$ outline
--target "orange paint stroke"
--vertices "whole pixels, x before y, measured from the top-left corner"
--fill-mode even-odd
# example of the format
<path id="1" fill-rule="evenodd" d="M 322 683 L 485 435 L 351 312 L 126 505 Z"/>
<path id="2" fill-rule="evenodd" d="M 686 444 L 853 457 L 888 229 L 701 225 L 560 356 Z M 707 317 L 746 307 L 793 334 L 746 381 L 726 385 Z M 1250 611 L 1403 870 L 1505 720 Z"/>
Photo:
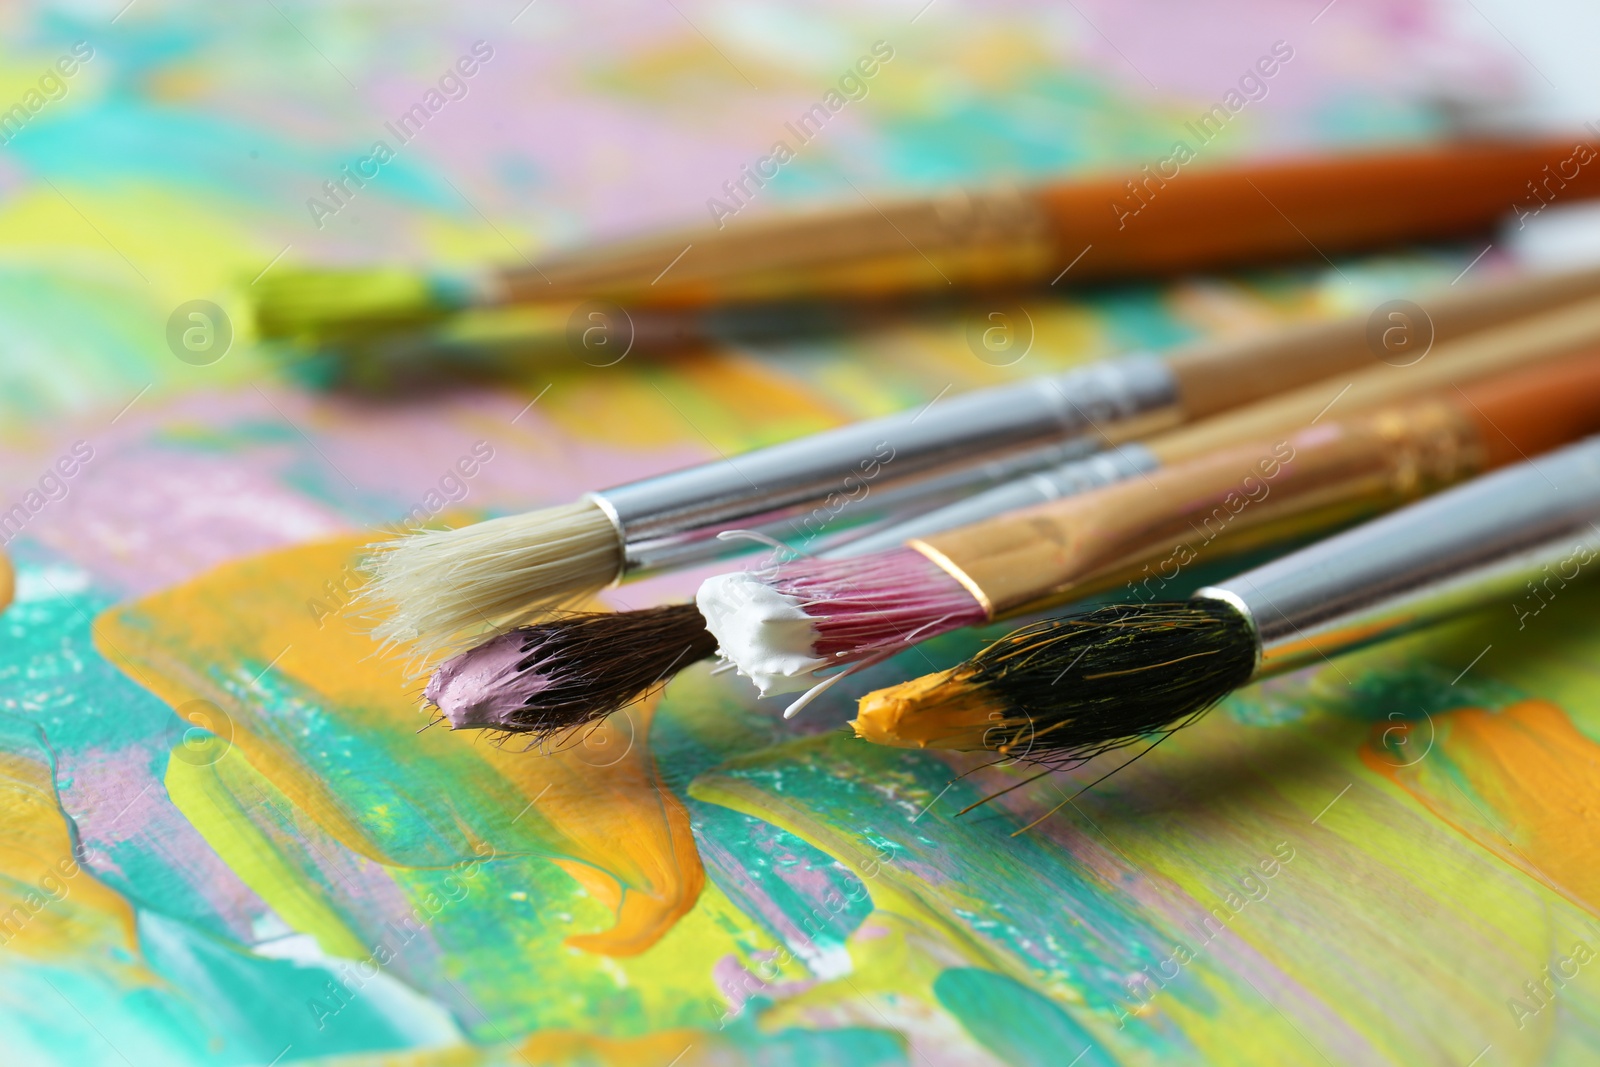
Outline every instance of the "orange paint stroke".
<path id="1" fill-rule="evenodd" d="M 367 538 L 348 538 L 292 548 L 222 565 L 192 581 L 105 612 L 95 623 L 95 642 L 106 657 L 177 709 L 199 699 L 221 708 L 223 729 L 256 770 L 343 846 L 380 864 L 403 867 L 443 867 L 470 857 L 537 855 L 557 864 L 616 914 L 612 928 L 570 936 L 569 945 L 612 957 L 636 954 L 650 947 L 691 909 L 705 881 L 684 805 L 661 785 L 647 743 L 653 703 L 608 720 L 580 743 L 552 756 L 524 752 L 516 742 L 497 747 L 481 734 L 421 728 L 429 721 L 417 703 L 418 684 L 399 657 L 379 655 L 363 624 L 323 613 L 320 606 L 337 605 Z M 403 801 L 360 801 L 378 793 Z M 406 834 L 395 828 L 421 825 L 426 831 Z"/>
<path id="2" fill-rule="evenodd" d="M 521 1057 L 532 1063 L 594 1064 L 599 1067 L 658 1067 L 662 1064 L 685 1066 L 690 1065 L 733 1064 L 742 1061 L 719 1035 L 700 1030 L 675 1029 L 633 1038 L 612 1038 L 569 1031 L 550 1031 L 534 1035 L 525 1040 L 518 1051 Z"/>
<path id="3" fill-rule="evenodd" d="M 462 1045 L 423 1050 L 395 1051 L 357 1058 L 362 1067 L 489 1067 L 500 1064 L 562 1064 L 598 1067 L 733 1067 L 750 1062 L 747 1056 L 719 1034 L 702 1030 L 679 1028 L 631 1038 L 614 1038 L 568 1030 L 547 1030 L 531 1035 L 517 1043 L 488 1046 Z M 354 1067 L 357 1059 L 348 1061 Z"/>
<path id="4" fill-rule="evenodd" d="M 1600 914 L 1600 835 L 1594 831 L 1600 815 L 1600 746 L 1577 731 L 1561 708 L 1543 700 L 1526 700 L 1494 713 L 1470 707 L 1433 717 L 1434 741 L 1430 752 L 1419 759 L 1408 755 L 1425 747 L 1426 738 L 1411 736 L 1397 759 L 1394 730 L 1415 734 L 1427 730 L 1427 723 L 1410 723 L 1403 727 L 1378 727 L 1359 753 L 1365 764 L 1403 789 L 1442 820 L 1489 851 L 1593 913 Z M 1383 747 L 1386 732 L 1392 745 Z"/>

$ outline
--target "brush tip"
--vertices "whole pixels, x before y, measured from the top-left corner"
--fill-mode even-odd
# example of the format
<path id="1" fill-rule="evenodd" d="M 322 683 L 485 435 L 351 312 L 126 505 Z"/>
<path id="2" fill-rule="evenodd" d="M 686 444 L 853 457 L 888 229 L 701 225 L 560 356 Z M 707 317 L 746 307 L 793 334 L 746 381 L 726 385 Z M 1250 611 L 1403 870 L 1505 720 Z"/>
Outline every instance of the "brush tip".
<path id="1" fill-rule="evenodd" d="M 464 636 L 521 625 L 599 591 L 616 578 L 622 564 L 622 548 L 616 529 L 598 504 L 581 502 L 493 519 L 450 530 L 423 530 L 373 545 L 366 564 L 371 578 L 361 598 L 384 616 L 374 628 L 373 637 L 387 645 L 411 646 L 426 657 L 462 647 Z"/>
<path id="2" fill-rule="evenodd" d="M 300 269 L 280 268 L 252 284 L 256 330 L 263 339 L 324 340 L 376 331 L 412 328 L 432 322 L 472 305 L 472 285 L 459 280 L 437 277 L 402 268 Z"/>
<path id="3" fill-rule="evenodd" d="M 678 604 L 626 612 L 579 612 L 498 635 L 438 666 L 426 687 L 426 697 L 454 729 L 479 729 L 532 736 L 536 742 L 559 738 L 636 703 L 667 682 L 676 672 L 711 655 L 716 647 L 693 605 Z"/>
<path id="4" fill-rule="evenodd" d="M 858 737 L 890 746 L 991 750 L 1019 759 L 1079 760 L 1183 724 L 1250 679 L 1255 667 L 1256 638 L 1248 620 L 1229 602 L 1203 598 L 1185 602 L 1111 605 L 1026 626 L 1000 639 L 957 667 L 872 693 L 862 699 L 856 725 Z"/>
<path id="5" fill-rule="evenodd" d="M 859 701 L 857 718 L 850 721 L 857 737 L 872 743 L 890 747 L 977 750 L 989 748 L 985 737 L 1001 716 L 982 693 L 963 683 L 955 669 L 931 673 L 866 695 Z"/>
<path id="6" fill-rule="evenodd" d="M 524 706 L 531 691 L 537 691 L 539 679 L 527 677 L 522 665 L 527 655 L 528 642 L 525 632 L 513 631 L 495 637 L 440 664 L 434 671 L 425 689 L 425 699 L 441 713 L 451 729 L 509 730 L 515 725 L 517 711 Z"/>
<path id="7" fill-rule="evenodd" d="M 762 696 L 805 690 L 815 684 L 814 672 L 830 664 L 813 652 L 818 634 L 812 620 L 797 598 L 784 594 L 747 571 L 712 576 L 700 585 L 695 602 L 708 630 L 716 637 L 720 653 L 737 667 L 739 673 L 751 679 Z M 790 718 L 799 708 L 791 707 L 783 717 Z"/>

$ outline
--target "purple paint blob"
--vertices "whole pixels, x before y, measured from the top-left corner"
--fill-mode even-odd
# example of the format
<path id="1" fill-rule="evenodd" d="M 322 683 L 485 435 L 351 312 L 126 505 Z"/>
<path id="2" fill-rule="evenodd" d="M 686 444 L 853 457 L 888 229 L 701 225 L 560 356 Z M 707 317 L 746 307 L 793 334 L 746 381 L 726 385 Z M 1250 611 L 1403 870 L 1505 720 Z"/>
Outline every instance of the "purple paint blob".
<path id="1" fill-rule="evenodd" d="M 529 697 L 548 687 L 551 680 L 535 671 L 523 669 L 534 641 L 526 631 L 515 630 L 493 638 L 440 664 L 433 673 L 425 690 L 425 698 L 440 709 L 452 729 L 506 729 L 513 723 L 515 714 L 525 706 Z"/>

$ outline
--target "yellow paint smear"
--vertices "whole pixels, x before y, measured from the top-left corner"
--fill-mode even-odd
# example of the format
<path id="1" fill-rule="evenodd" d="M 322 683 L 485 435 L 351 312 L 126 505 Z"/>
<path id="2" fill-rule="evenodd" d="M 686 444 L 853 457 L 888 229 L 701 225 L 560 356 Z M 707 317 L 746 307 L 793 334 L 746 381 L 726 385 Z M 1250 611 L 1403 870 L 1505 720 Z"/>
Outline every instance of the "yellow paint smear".
<path id="1" fill-rule="evenodd" d="M 179 747 L 168 764 L 164 782 L 171 800 L 234 873 L 249 886 L 293 929 L 313 936 L 325 953 L 360 960 L 369 953 L 358 934 L 347 926 L 319 888 L 294 868 L 251 815 L 250 788 L 245 780 L 254 772 L 240 748 L 229 748 L 215 763 L 197 762 L 182 758 L 186 751 Z"/>
<path id="2" fill-rule="evenodd" d="M 95 642 L 104 655 L 176 708 L 194 700 L 209 701 L 225 713 L 233 747 L 294 805 L 345 848 L 388 866 L 439 866 L 484 854 L 547 856 L 616 913 L 612 928 L 569 938 L 575 948 L 613 957 L 647 950 L 693 906 L 705 879 L 683 804 L 661 786 L 646 743 L 653 706 L 640 706 L 609 720 L 580 743 L 550 757 L 486 743 L 484 735 L 429 728 L 416 700 L 418 685 L 399 658 L 381 655 L 365 630 L 338 617 L 321 618 L 311 604 L 356 563 L 367 538 L 355 537 L 297 547 L 227 564 L 183 585 L 110 610 L 95 621 Z M 431 832 L 397 846 L 391 805 L 357 803 L 365 780 L 376 777 L 397 785 Z M 273 687 L 287 689 L 332 721 L 323 737 L 278 720 L 260 694 Z M 180 769 L 173 780 L 184 798 L 201 801 L 217 784 Z M 218 831 L 228 824 L 227 801 L 212 793 Z M 258 864 L 263 879 L 278 877 Z M 360 736 L 354 747 L 339 739 Z"/>
<path id="3" fill-rule="evenodd" d="M 75 862 L 72 834 L 57 799 L 50 764 L 11 752 L 0 755 L 0 882 L 0 953 L 15 953 L 54 964 L 87 954 L 108 956 L 118 963 L 134 964 L 139 953 L 133 910 L 125 899 Z"/>
<path id="4" fill-rule="evenodd" d="M 563 378 L 548 402 L 540 405 L 547 419 L 579 441 L 596 441 L 598 427 L 603 427 L 605 444 L 619 449 L 684 448 L 686 433 L 695 441 L 703 439 L 724 450 L 737 451 L 840 424 L 848 414 L 818 399 L 808 384 L 770 369 L 741 355 L 708 349 L 676 353 L 666 376 L 650 371 L 628 378 L 575 372 Z"/>
<path id="5" fill-rule="evenodd" d="M 1494 713 L 1472 707 L 1433 717 L 1434 749 L 1411 765 L 1398 767 L 1377 736 L 1360 750 L 1367 767 L 1386 777 L 1464 835 L 1595 914 L 1600 914 L 1600 837 L 1593 828 L 1600 817 L 1600 747 L 1576 730 L 1562 709 L 1546 701 L 1528 699 Z M 1422 750 L 1426 738 L 1409 737 L 1408 749 Z M 1423 723 L 1408 727 L 1415 733 L 1429 728 Z"/>

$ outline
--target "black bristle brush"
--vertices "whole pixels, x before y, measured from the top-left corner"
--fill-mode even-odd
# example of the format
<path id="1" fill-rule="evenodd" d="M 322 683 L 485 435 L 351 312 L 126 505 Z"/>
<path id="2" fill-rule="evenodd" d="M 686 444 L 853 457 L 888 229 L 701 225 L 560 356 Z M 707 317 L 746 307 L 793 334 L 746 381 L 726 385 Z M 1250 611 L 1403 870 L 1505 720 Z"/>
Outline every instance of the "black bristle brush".
<path id="1" fill-rule="evenodd" d="M 1490 474 L 1201 590 L 1188 601 L 1109 605 L 1021 628 L 956 667 L 863 696 L 854 726 L 858 736 L 884 745 L 991 751 L 1048 765 L 1066 765 L 1183 726 L 1245 683 L 1290 670 L 1476 609 L 1495 607 L 1518 619 L 1533 587 L 1565 586 L 1581 577 L 1600 554 L 1600 436 Z"/>

